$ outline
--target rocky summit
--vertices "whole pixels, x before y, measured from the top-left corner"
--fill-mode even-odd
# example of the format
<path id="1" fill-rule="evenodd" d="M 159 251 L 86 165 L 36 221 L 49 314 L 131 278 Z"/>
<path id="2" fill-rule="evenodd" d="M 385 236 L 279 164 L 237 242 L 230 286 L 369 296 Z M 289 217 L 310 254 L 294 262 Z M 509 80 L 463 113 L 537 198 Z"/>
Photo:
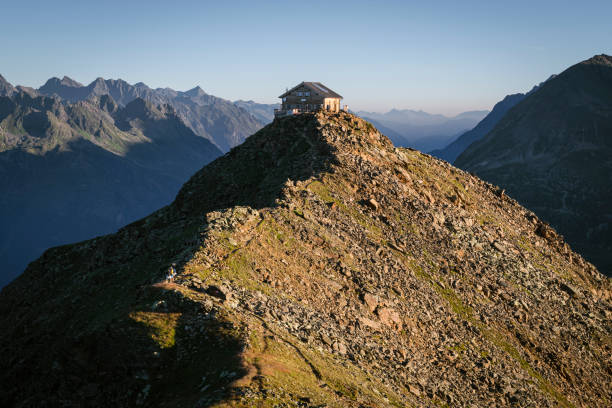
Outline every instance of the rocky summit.
<path id="1" fill-rule="evenodd" d="M 112 235 L 49 250 L 0 293 L 0 405 L 8 407 L 52 406 L 245 407 L 450 407 L 470 406 L 607 407 L 612 400 L 611 282 L 575 252 L 551 228 L 496 187 L 432 157 L 413 150 L 396 148 L 368 122 L 347 113 L 332 114 L 318 113 L 278 119 L 191 177 L 170 205 Z"/>

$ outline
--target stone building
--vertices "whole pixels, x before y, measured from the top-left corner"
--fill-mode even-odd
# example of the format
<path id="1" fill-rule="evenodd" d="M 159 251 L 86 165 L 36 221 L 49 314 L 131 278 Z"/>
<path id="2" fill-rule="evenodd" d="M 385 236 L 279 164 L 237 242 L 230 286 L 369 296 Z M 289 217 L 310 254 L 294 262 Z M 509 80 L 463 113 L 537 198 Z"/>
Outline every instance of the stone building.
<path id="1" fill-rule="evenodd" d="M 337 113 L 340 109 L 340 101 L 343 97 L 325 86 L 319 82 L 303 82 L 278 97 L 282 99 L 282 105 L 280 109 L 275 110 L 275 116 L 283 116 L 307 112 L 311 112 L 319 110 L 325 110 Z"/>

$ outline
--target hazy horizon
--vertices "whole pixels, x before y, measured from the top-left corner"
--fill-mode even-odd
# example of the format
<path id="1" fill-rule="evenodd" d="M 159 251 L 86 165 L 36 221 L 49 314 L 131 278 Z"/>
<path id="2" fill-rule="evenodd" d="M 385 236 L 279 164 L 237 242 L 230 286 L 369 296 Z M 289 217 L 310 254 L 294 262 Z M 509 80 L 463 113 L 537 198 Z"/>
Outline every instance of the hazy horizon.
<path id="1" fill-rule="evenodd" d="M 612 54 L 612 27 L 607 19 L 612 13 L 612 3 L 599 0 L 580 3 L 551 1 L 499 4 L 477 1 L 467 3 L 439 2 L 434 5 L 393 1 L 378 3 L 356 1 L 348 4 L 311 1 L 307 7 L 294 3 L 272 1 L 261 4 L 239 1 L 228 4 L 188 1 L 176 6 L 161 2 L 112 2 L 90 4 L 72 1 L 21 3 L 14 2 L 5 6 L 6 21 L 0 27 L 0 36 L 10 39 L 4 47 L 0 72 L 11 84 L 39 87 L 49 78 L 68 76 L 86 85 L 98 77 L 123 79 L 130 83 L 143 82 L 153 88 L 190 89 L 199 85 L 208 93 L 230 100 L 252 100 L 259 103 L 276 103 L 283 90 L 302 81 L 320 81 L 344 96 L 344 102 L 354 111 L 386 112 L 392 109 L 407 109 L 451 116 L 467 111 L 488 110 L 506 95 L 523 92 L 574 64 L 600 53 Z M 301 35 L 301 27 L 308 26 L 307 35 Z"/>

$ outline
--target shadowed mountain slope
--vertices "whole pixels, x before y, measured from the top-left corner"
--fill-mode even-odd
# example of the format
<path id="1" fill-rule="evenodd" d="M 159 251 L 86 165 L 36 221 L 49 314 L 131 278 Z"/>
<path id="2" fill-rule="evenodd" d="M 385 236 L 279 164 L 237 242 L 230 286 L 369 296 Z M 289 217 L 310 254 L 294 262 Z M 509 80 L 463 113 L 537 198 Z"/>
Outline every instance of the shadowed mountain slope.
<path id="1" fill-rule="evenodd" d="M 304 406 L 308 407 L 475 406 L 606 406 L 610 399 L 610 282 L 570 249 L 552 229 L 493 186 L 418 151 L 397 148 L 368 123 L 351 114 L 304 114 L 277 120 L 192 176 L 170 205 L 112 235 L 49 250 L 19 278 L 0 292 L 0 405 L 21 407 L 34 405 L 192 407 Z M 170 266 L 176 264 L 177 276 L 169 282 L 164 278 Z"/>
<path id="2" fill-rule="evenodd" d="M 168 106 L 156 107 L 140 99 L 134 100 L 124 108 L 119 107 L 107 94 L 84 103 L 65 104 L 54 98 L 36 97 L 21 92 L 9 97 L 0 97 L 0 231 L 1 287 L 23 271 L 29 262 L 37 258 L 47 248 L 109 233 L 171 202 L 182 184 L 202 165 L 222 154 L 208 141 L 194 134 Z"/>
<path id="3" fill-rule="evenodd" d="M 502 118 L 506 113 L 510 109 L 524 98 L 525 94 L 518 94 L 508 95 L 494 106 L 491 112 L 472 129 L 466 132 L 443 149 L 435 150 L 429 154 L 447 161 L 452 164 L 460 154 L 469 146 L 476 141 L 481 139 L 486 136 Z"/>
<path id="4" fill-rule="evenodd" d="M 509 194 L 555 227 L 575 249 L 597 265 L 603 273 L 612 274 L 612 169 L 612 56 L 599 55 L 573 66 L 542 84 L 537 92 L 532 93 L 507 113 L 491 132 L 482 140 L 473 144 L 456 159 L 456 165 L 506 189 Z"/>

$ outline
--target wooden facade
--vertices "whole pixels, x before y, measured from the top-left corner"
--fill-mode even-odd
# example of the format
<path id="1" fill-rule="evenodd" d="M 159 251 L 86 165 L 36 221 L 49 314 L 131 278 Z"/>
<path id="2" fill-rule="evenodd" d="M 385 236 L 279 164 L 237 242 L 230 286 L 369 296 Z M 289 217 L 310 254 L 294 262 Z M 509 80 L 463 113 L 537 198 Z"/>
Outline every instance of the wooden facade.
<path id="1" fill-rule="evenodd" d="M 275 110 L 275 116 L 283 116 L 308 112 L 312 112 L 320 110 L 324 110 L 332 112 L 340 112 L 340 101 L 343 97 L 318 82 L 303 82 L 278 97 L 282 100 L 281 109 Z"/>

